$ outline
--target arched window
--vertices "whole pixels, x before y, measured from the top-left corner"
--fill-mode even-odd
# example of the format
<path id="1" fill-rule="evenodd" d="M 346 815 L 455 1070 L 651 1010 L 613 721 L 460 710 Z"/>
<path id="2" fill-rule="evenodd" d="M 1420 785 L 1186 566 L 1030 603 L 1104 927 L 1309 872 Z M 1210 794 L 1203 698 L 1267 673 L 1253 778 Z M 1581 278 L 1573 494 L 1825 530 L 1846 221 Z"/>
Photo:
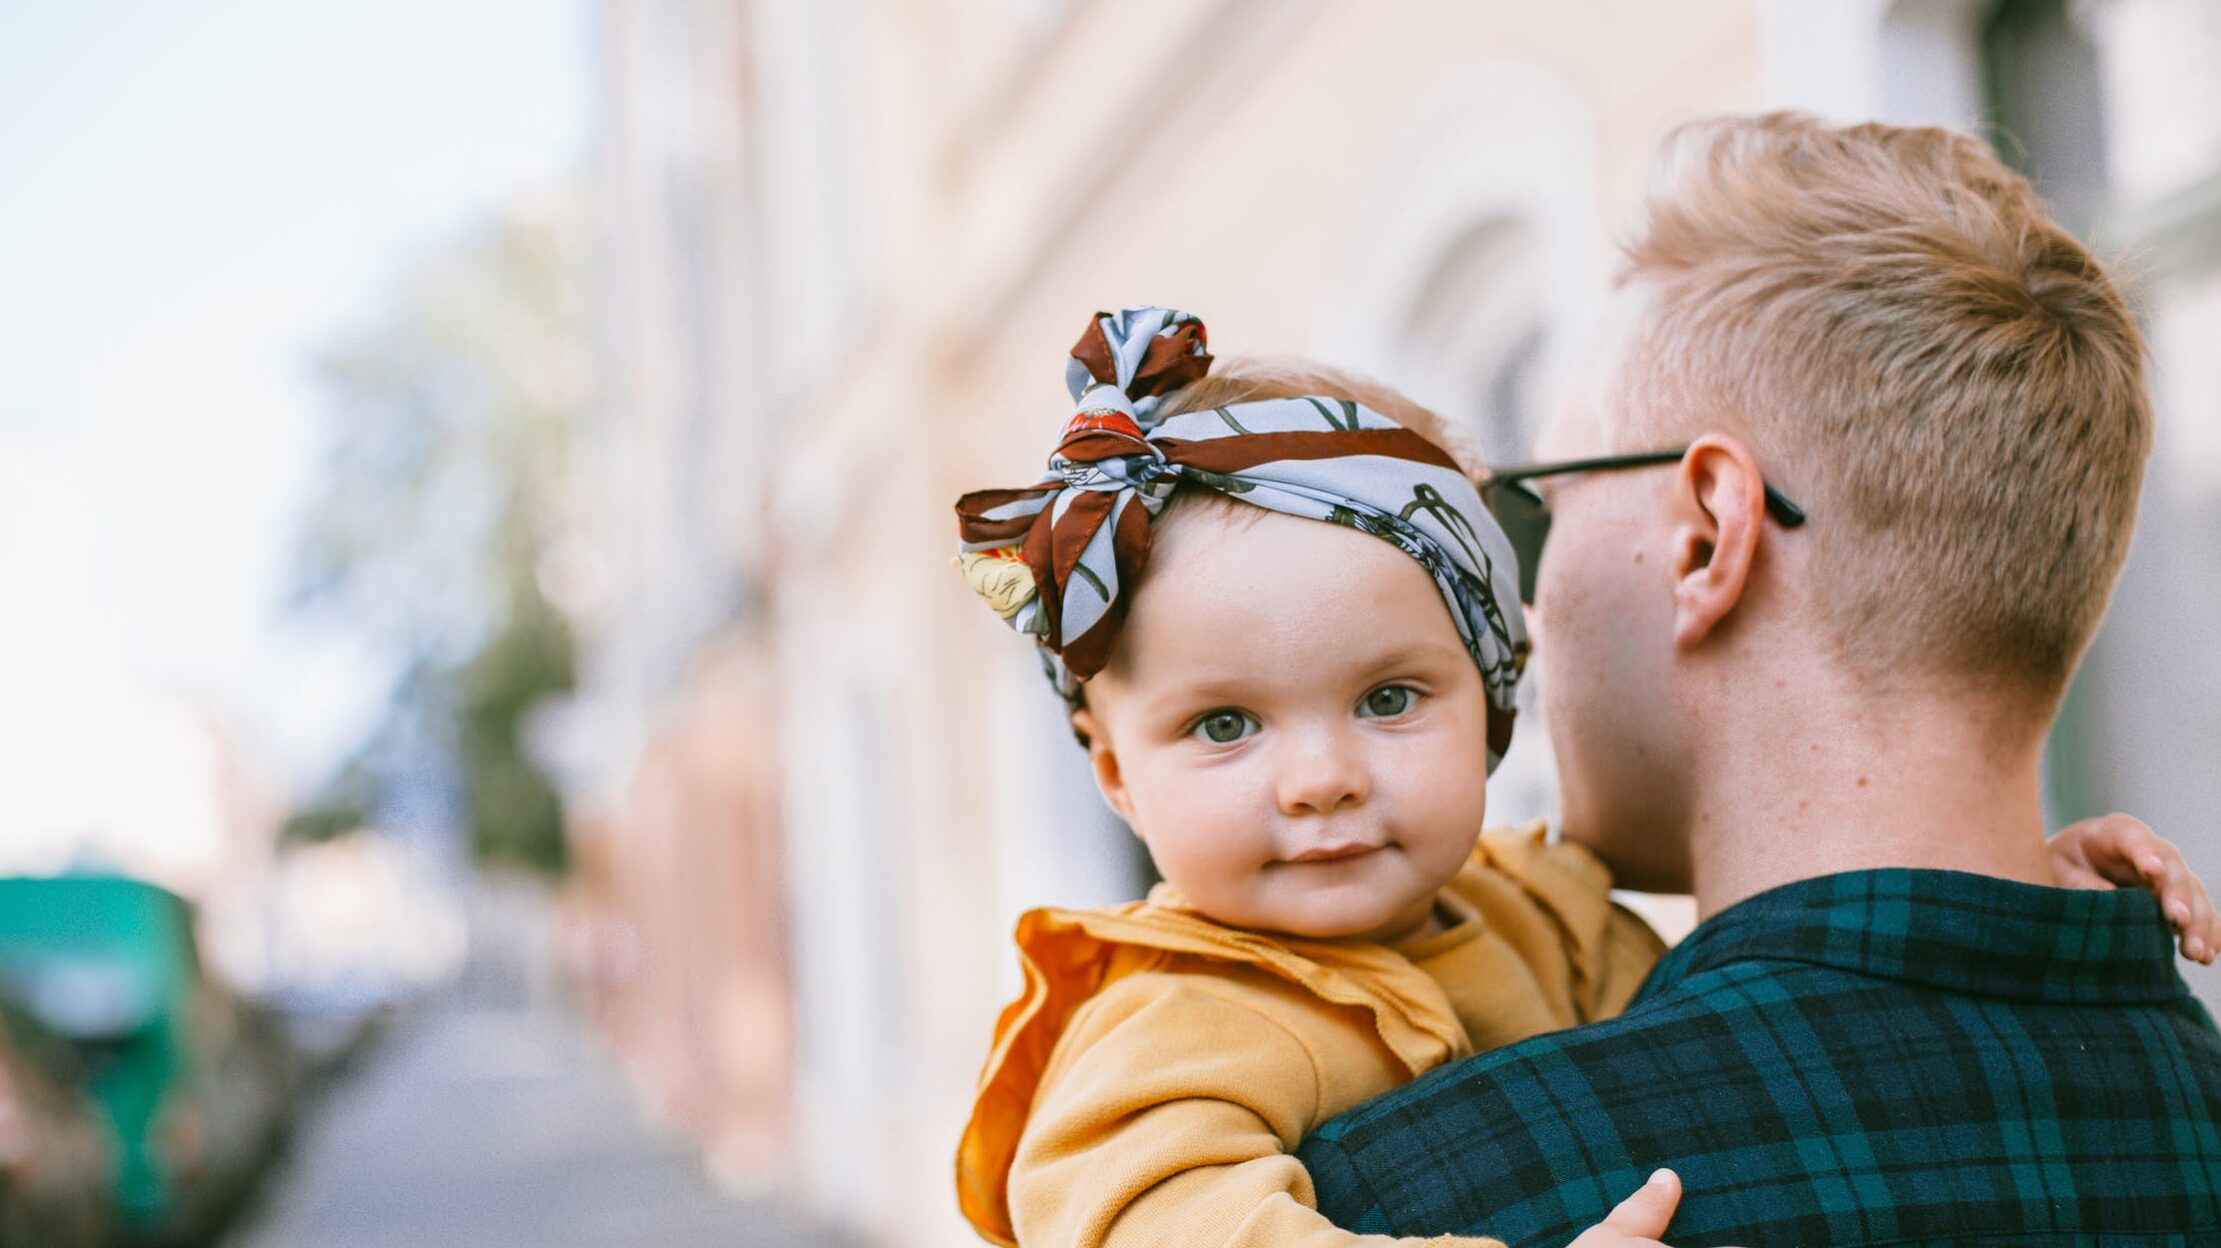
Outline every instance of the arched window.
<path id="1" fill-rule="evenodd" d="M 1877 70 L 1875 117 L 1900 125 L 1939 125 L 1973 129 L 1986 111 L 1979 33 L 1994 0 L 1898 0 L 1887 10 L 1876 36 Z"/>
<path id="2" fill-rule="evenodd" d="M 2086 237 L 2097 222 L 2107 194 L 2106 111 L 2097 48 L 2065 0 L 2008 0 L 1990 7 L 1980 33 L 1986 111 L 1998 149 L 2037 185 L 2055 216 L 2071 230 Z"/>
<path id="3" fill-rule="evenodd" d="M 1524 458 L 1537 430 L 1542 353 L 1548 329 L 1545 268 L 1534 231 L 1517 217 L 1499 217 L 1479 223 L 1450 245 L 1412 302 L 1405 328 L 1403 359 L 1397 368 L 1398 378 L 1476 436 L 1493 463 Z"/>
<path id="4" fill-rule="evenodd" d="M 1362 231 L 1351 240 L 1349 275 L 1321 332 L 1320 355 L 1372 373 L 1471 432 L 1492 464 L 1526 459 L 1554 388 L 1552 347 L 1590 319 L 1601 301 L 1607 255 L 1594 178 L 1596 163 L 1595 121 L 1588 100 L 1557 77 L 1529 63 L 1491 59 L 1468 64 L 1444 79 L 1414 114 L 1402 140 L 1388 147 L 1366 179 L 1373 191 Z M 1550 814 L 1556 802 L 1556 776 L 1530 679 L 1522 693 L 1521 729 L 1490 786 L 1489 821 L 1516 821 Z"/>

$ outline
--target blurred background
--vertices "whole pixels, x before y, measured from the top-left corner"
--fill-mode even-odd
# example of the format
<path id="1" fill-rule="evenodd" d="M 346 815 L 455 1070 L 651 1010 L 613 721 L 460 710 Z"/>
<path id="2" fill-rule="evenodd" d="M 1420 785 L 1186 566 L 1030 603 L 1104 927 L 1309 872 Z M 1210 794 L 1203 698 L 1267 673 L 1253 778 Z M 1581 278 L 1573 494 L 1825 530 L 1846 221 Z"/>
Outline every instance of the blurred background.
<path id="1" fill-rule="evenodd" d="M 951 1197 L 951 1154 L 996 1011 L 1018 986 L 1007 934 L 1020 909 L 1138 896 L 1148 864 L 1096 797 L 1033 661 L 948 569 L 958 492 L 1031 480 L 1065 411 L 1062 359 L 1090 311 L 1152 301 L 1203 314 L 1221 353 L 1302 353 L 1377 375 L 1470 426 L 1497 460 L 1520 458 L 1609 275 L 1657 136 L 1692 115 L 1777 108 L 1982 129 L 2134 283 L 2154 352 L 2160 428 L 2131 564 L 2048 754 L 2054 817 L 2131 810 L 2221 875 L 2221 100 L 2221 0 L 1587 0 L 1583 3 L 1047 0 L 0 1 L 0 1245 L 971 1244 Z M 1530 723 L 1492 788 L 1492 817 L 1549 813 L 1546 735 Z M 1637 899 L 1676 931 L 1686 904 Z M 2221 1006 L 2221 976 L 2188 973 Z"/>

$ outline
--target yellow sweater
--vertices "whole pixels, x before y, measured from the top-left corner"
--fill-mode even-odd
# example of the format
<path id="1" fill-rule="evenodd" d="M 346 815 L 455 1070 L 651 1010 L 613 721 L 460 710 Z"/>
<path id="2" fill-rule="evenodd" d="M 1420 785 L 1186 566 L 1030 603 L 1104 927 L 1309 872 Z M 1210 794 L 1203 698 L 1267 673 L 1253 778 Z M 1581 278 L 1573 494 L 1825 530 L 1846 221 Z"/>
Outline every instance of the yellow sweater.
<path id="1" fill-rule="evenodd" d="M 1017 925 L 1026 987 L 1001 1016 L 957 1162 L 960 1206 L 977 1231 L 996 1244 L 1041 1248 L 1149 1248 L 1169 1244 L 1247 1248 L 1376 1248 L 1420 1242 L 1480 1248 L 1497 1240 L 1452 1237 L 1417 1242 L 1341 1231 L 1315 1211 L 1310 1177 L 1292 1155 L 1299 1141 L 1327 1119 L 1453 1059 L 1621 1011 L 1664 948 L 1653 932 L 1609 901 L 1606 868 L 1578 846 L 1544 844 L 1542 825 L 1490 831 L 1440 900 L 1456 921 L 1448 930 L 1396 948 L 1363 942 L 1290 939 L 1226 927 L 1196 912 L 1166 885 L 1143 901 L 1101 910 L 1032 910 Z"/>

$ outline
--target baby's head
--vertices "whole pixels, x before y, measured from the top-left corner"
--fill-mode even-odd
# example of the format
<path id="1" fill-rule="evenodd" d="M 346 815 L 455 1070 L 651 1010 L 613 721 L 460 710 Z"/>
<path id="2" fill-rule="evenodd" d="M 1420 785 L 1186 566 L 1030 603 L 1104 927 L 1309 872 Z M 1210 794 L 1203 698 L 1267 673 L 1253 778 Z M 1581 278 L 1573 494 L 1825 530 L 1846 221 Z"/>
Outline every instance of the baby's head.
<path id="1" fill-rule="evenodd" d="M 1311 366 L 1240 364 L 1152 391 L 1146 362 L 1115 374 L 1127 404 L 1110 403 L 1094 378 L 1075 384 L 1081 408 L 1042 487 L 966 496 L 967 571 L 1006 617 L 1049 647 L 1105 798 L 1144 840 L 1161 872 L 1195 907 L 1232 925 L 1316 938 L 1398 939 L 1425 926 L 1436 895 L 1468 857 L 1485 813 L 1484 776 L 1506 742 L 1511 691 L 1524 650 L 1511 555 L 1456 461 L 1440 448 L 1441 422 L 1391 391 Z M 1111 352 L 1164 361 L 1171 332 L 1193 325 L 1192 357 L 1202 358 L 1199 323 L 1142 320 L 1132 311 L 1091 323 Z M 1102 513 L 1091 528 L 1073 519 L 1091 507 Z M 1049 588 L 1031 597 L 1012 578 Z"/>

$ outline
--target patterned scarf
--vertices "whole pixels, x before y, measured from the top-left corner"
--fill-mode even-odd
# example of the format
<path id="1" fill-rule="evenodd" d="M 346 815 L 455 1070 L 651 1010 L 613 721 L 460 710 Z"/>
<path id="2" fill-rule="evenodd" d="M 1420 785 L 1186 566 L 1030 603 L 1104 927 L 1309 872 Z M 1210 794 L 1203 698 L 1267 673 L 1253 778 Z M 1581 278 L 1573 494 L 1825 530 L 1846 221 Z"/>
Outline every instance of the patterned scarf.
<path id="1" fill-rule="evenodd" d="M 1342 398 L 1262 399 L 1158 419 L 1164 397 L 1207 373 L 1211 361 L 1204 324 L 1191 315 L 1155 306 L 1095 315 L 1072 352 L 1066 378 L 1077 405 L 1041 483 L 1024 489 L 972 491 L 956 503 L 962 546 L 957 562 L 972 587 L 1014 628 L 1037 639 L 1059 691 L 1076 700 L 1081 682 L 1101 670 L 1125 614 L 1128 594 L 1150 555 L 1152 521 L 1182 484 L 1209 489 L 1274 511 L 1345 525 L 1392 542 L 1430 573 L 1484 681 L 1489 701 L 1489 769 L 1494 770 L 1510 740 L 1516 687 L 1529 648 L 1519 607 L 1517 566 L 1511 547 L 1466 477 L 1443 450 L 1378 413 Z"/>

